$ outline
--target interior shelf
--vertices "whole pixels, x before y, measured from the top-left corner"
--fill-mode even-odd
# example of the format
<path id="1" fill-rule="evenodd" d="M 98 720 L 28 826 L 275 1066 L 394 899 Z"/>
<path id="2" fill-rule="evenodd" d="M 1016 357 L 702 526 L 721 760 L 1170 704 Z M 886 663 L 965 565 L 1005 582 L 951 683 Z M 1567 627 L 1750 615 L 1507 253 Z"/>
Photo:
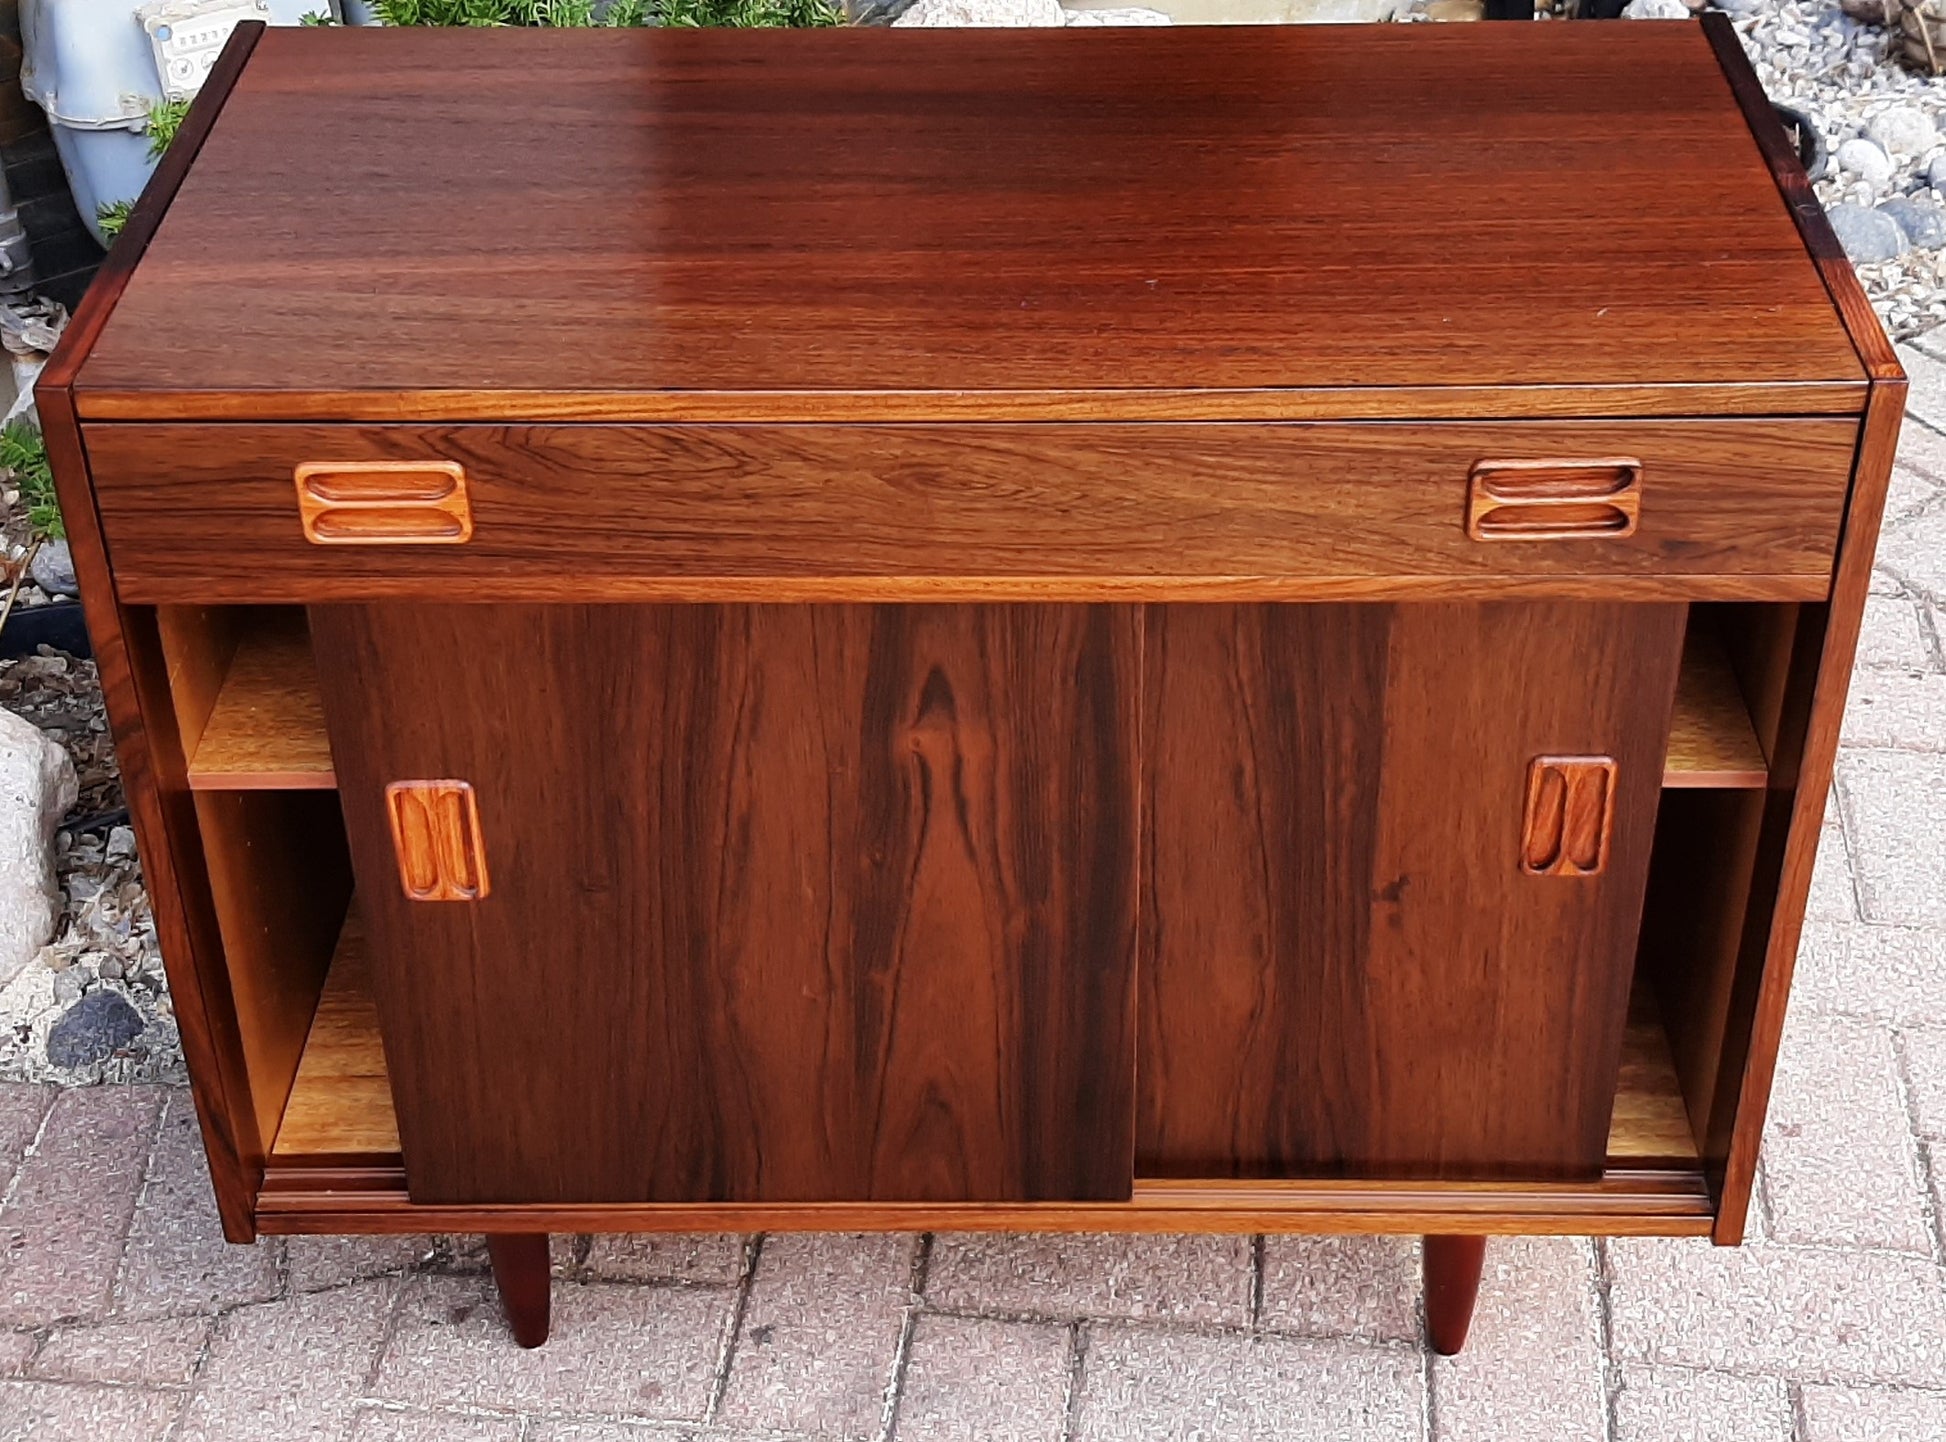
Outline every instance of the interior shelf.
<path id="1" fill-rule="evenodd" d="M 301 611 L 267 610 L 253 617 L 241 635 L 188 772 L 191 788 L 199 790 L 330 789 L 335 783 L 313 657 Z M 1693 628 L 1683 657 L 1663 781 L 1665 788 L 1762 788 L 1767 782 L 1767 763 L 1726 655 L 1706 628 Z"/>
<path id="2" fill-rule="evenodd" d="M 1768 763 L 1755 731 L 1739 685 L 1722 646 L 1707 627 L 1692 625 L 1682 660 L 1663 782 L 1665 788 L 1755 789 L 1767 785 Z"/>
<path id="3" fill-rule="evenodd" d="M 277 607 L 252 614 L 242 630 L 187 772 L 192 790 L 331 789 L 335 784 L 317 676 L 303 612 Z"/>
<path id="4" fill-rule="evenodd" d="M 355 907 L 347 916 L 324 986 L 272 1150 L 272 1159 L 286 1162 L 299 1158 L 318 1165 L 397 1164 L 400 1142 L 361 927 Z"/>
<path id="5" fill-rule="evenodd" d="M 383 1166 L 399 1164 L 400 1142 L 363 937 L 354 905 L 341 935 L 272 1151 L 272 1161 L 285 1166 Z M 1698 1164 L 1692 1131 L 1664 1028 L 1646 991 L 1639 987 L 1632 1001 L 1608 1146 L 1610 1167 L 1625 1169 L 1694 1169 Z"/>

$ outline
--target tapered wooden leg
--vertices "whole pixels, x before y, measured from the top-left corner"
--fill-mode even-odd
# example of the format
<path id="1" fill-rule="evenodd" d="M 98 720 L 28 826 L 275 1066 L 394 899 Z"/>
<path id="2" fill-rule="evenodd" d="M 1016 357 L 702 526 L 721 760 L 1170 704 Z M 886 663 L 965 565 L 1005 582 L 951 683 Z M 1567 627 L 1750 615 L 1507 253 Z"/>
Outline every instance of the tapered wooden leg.
<path id="1" fill-rule="evenodd" d="M 1423 1240 L 1423 1274 L 1428 1336 L 1434 1350 L 1441 1355 L 1453 1356 L 1462 1349 L 1468 1334 L 1483 1268 L 1486 1237 L 1480 1236 L 1427 1235 Z"/>
<path id="2" fill-rule="evenodd" d="M 494 1277 L 515 1341 L 523 1348 L 536 1348 L 546 1342 L 549 1332 L 551 1281 L 549 1237 L 545 1234 L 492 1234 L 486 1239 Z"/>

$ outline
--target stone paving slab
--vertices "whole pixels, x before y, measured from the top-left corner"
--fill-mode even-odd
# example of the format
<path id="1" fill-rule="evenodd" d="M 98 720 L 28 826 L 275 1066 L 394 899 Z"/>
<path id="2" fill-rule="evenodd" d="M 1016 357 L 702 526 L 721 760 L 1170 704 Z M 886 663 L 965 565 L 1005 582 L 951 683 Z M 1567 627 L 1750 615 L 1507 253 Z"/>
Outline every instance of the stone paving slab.
<path id="1" fill-rule="evenodd" d="M 0 1326 L 35 1326 L 72 1316 L 98 1315 L 109 1301 L 163 1097 L 151 1087 L 80 1088 L 63 1092 L 53 1101 L 34 1150 L 21 1162 L 0 1211 Z"/>
<path id="2" fill-rule="evenodd" d="M 1552 1442 L 1607 1442 L 1608 1408 L 1603 1376 L 1603 1343 L 1594 1248 L 1585 1238 L 1511 1238 L 1491 1245 L 1469 1339 L 1459 1357 L 1434 1359 L 1431 1376 L 1433 1405 L 1440 1437 L 1455 1442 L 1499 1442 L 1508 1437 L 1546 1437 Z"/>
<path id="3" fill-rule="evenodd" d="M 204 1314 L 157 1320 L 82 1324 L 56 1329 L 42 1345 L 28 1370 L 33 1377 L 49 1380 L 155 1386 L 184 1386 L 192 1382 L 214 1327 L 213 1318 Z"/>
<path id="4" fill-rule="evenodd" d="M 888 1412 L 910 1306 L 919 1239 L 905 1234 L 784 1234 L 767 1237 L 757 1261 L 719 1415 L 726 1422 L 746 1427 L 797 1431 L 820 1437 L 866 1440 L 877 1435 Z"/>
<path id="5" fill-rule="evenodd" d="M 279 1240 L 265 1240 L 249 1246 L 229 1245 L 201 1202 L 212 1189 L 197 1121 L 187 1091 L 174 1090 L 163 1107 L 145 1185 L 133 1217 L 116 1286 L 116 1313 L 132 1318 L 175 1316 L 194 1311 L 212 1312 L 244 1303 L 270 1300 L 281 1292 Z"/>
<path id="6" fill-rule="evenodd" d="M 1884 1248 L 1931 1255 L 1933 1240 L 1898 1061 L 1891 1033 L 1883 1026 L 1848 1018 L 1799 1013 L 1789 1018 L 1789 1037 L 1774 1084 L 1764 1151 L 1770 1238 L 1783 1242 Z"/>
<path id="7" fill-rule="evenodd" d="M 1256 1442 L 1285 1437 L 1330 1439 L 1334 1442 L 1408 1442 L 1427 1437 L 1422 1358 L 1416 1349 L 1340 1340 L 1214 1335 L 1105 1324 L 1088 1328 L 1073 1435 L 1077 1442 Z"/>
<path id="8" fill-rule="evenodd" d="M 1790 1390 L 1782 1380 L 1672 1367 L 1629 1366 L 1622 1367 L 1615 1395 L 1615 1442 L 1797 1442 Z"/>
<path id="9" fill-rule="evenodd" d="M 927 1315 L 916 1322 L 897 1417 L 897 1436 L 904 1442 L 1062 1442 L 1068 1417 L 1069 1391 L 1077 1340 L 1069 1326 Z"/>
<path id="10" fill-rule="evenodd" d="M 728 1289 L 674 1288 L 640 1289 L 604 1284 L 556 1283 L 553 1295 L 553 1336 L 547 1346 L 529 1351 L 512 1348 L 491 1281 L 479 1276 L 424 1276 L 407 1283 L 394 1333 L 378 1366 L 369 1394 L 384 1400 L 422 1408 L 480 1407 L 554 1414 L 605 1413 L 674 1421 L 703 1421 L 735 1299 Z"/>
<path id="11" fill-rule="evenodd" d="M 944 1309 L 1070 1318 L 1088 1316 L 1242 1325 L 1249 1321 L 1252 1280 L 1252 1242 L 1245 1236 L 1070 1235 L 1056 1234 L 1021 1236 L 966 1234 L 941 1236 L 932 1248 L 926 1290 L 929 1304 Z"/>
<path id="12" fill-rule="evenodd" d="M 1803 1389 L 1804 1442 L 1937 1442 L 1946 1436 L 1946 1393 L 1814 1386 Z"/>
<path id="13" fill-rule="evenodd" d="M 174 1442 L 227 1442 L 246 1437 L 275 1438 L 282 1442 L 334 1442 L 346 1432 L 363 1394 L 390 1320 L 398 1284 L 390 1279 L 361 1283 L 330 1292 L 296 1294 L 275 1302 L 240 1307 L 221 1317 Z"/>
<path id="14" fill-rule="evenodd" d="M 1418 1342 L 1422 1333 L 1419 1239 L 1379 1236 L 1272 1236 L 1264 1240 L 1261 1326 L 1270 1330 L 1317 1337 L 1351 1337 L 1369 1341 Z"/>
<path id="15" fill-rule="evenodd" d="M 0 1383 L 0 1442 L 164 1442 L 183 1405 L 181 1394 L 125 1388 L 14 1381 Z"/>
<path id="16" fill-rule="evenodd" d="M 1866 1250 L 1750 1245 L 1734 1249 L 1715 1248 L 1702 1241 L 1615 1238 L 1606 1244 L 1610 1276 L 1611 1346 L 1619 1359 L 1815 1380 L 1898 1383 L 1946 1388 L 1946 1286 L 1934 1258 Z"/>

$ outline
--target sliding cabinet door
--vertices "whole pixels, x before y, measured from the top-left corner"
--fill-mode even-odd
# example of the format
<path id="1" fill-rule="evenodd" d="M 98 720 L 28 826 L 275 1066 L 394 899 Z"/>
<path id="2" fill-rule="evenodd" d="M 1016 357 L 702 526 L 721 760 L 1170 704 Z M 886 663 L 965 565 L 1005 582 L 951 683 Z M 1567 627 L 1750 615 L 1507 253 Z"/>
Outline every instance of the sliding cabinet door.
<path id="1" fill-rule="evenodd" d="M 1145 840 L 1138 1174 L 1549 1179 L 1593 1176 L 1602 1170 L 1684 619 L 1683 606 L 1499 603 L 1487 605 L 1160 606 L 1149 609 L 1145 659 Z"/>
<path id="2" fill-rule="evenodd" d="M 1107 606 L 395 606 L 315 608 L 312 619 L 412 1195 L 423 1202 L 1117 1199 L 1129 1194 L 1133 1140 L 1139 611 Z"/>

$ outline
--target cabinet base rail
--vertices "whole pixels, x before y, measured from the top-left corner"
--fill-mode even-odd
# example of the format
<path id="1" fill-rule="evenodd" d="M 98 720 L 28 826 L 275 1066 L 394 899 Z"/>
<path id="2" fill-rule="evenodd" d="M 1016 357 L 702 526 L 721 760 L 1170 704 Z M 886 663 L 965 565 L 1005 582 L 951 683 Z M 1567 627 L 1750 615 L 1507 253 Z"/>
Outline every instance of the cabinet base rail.
<path id="1" fill-rule="evenodd" d="M 272 1166 L 257 1199 L 256 1228 L 266 1234 L 398 1233 L 461 1231 L 481 1233 L 830 1230 L 1105 1231 L 1442 1234 L 1708 1235 L 1715 1215 L 1715 1205 L 1699 1171 L 1611 1170 L 1598 1182 L 1561 1184 L 1298 1181 L 1138 1181 L 1130 1202 L 952 1203 L 822 1202 L 812 1203 L 418 1204 L 407 1196 L 403 1171 L 394 1167 L 322 1169 Z"/>

